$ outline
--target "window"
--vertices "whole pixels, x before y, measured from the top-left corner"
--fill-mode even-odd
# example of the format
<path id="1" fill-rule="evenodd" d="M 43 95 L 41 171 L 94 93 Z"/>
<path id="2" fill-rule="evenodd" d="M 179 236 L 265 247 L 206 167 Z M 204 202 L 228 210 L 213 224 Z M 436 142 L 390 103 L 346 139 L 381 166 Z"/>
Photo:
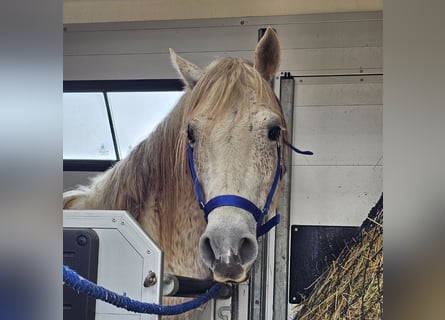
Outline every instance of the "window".
<path id="1" fill-rule="evenodd" d="M 64 132 L 63 137 L 64 171 L 103 171 L 116 162 L 123 158 L 141 141 L 149 135 L 174 107 L 182 95 L 182 84 L 177 80 L 129 80 L 127 81 L 73 81 L 64 83 L 63 108 L 64 112 L 63 119 Z"/>
<path id="2" fill-rule="evenodd" d="M 140 142 L 147 137 L 168 114 L 176 104 L 181 96 L 183 92 L 173 91 L 166 91 L 164 92 L 109 92 L 108 97 L 115 126 L 120 158 L 124 157 Z"/>
<path id="3" fill-rule="evenodd" d="M 63 98 L 63 159 L 106 160 L 117 160 L 115 152 L 103 94 L 101 93 L 64 93 Z"/>

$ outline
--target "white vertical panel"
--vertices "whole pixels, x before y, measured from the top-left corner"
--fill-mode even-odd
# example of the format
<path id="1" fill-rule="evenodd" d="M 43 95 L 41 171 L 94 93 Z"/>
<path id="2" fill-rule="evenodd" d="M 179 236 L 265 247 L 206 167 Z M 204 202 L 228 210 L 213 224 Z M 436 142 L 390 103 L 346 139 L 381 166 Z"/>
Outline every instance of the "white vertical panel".
<path id="1" fill-rule="evenodd" d="M 312 225 L 355 226 L 359 226 L 366 217 L 370 210 L 378 200 L 382 189 L 382 166 L 294 166 L 292 170 L 291 224 Z"/>
<path id="2" fill-rule="evenodd" d="M 382 76 L 341 76 L 297 78 L 293 129 L 293 143 L 302 148 L 314 151 L 314 156 L 293 155 L 291 211 L 291 224 L 316 225 L 359 226 L 379 197 L 382 191 L 382 165 L 383 159 L 382 136 L 383 113 L 382 98 Z"/>
<path id="3" fill-rule="evenodd" d="M 315 153 L 313 156 L 302 156 L 298 154 L 293 154 L 292 165 L 378 165 L 382 160 L 382 118 L 383 108 L 380 104 L 371 106 L 335 106 L 311 107 L 299 107 L 294 109 L 294 120 L 293 143 L 303 149 L 309 149 Z"/>

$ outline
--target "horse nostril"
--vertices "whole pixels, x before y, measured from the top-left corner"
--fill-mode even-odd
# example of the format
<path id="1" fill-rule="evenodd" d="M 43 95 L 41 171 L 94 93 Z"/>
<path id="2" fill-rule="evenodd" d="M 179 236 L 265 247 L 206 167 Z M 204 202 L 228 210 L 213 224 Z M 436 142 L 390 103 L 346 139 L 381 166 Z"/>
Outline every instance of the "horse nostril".
<path id="1" fill-rule="evenodd" d="M 212 268 L 214 264 L 216 259 L 215 256 L 213 249 L 211 245 L 210 238 L 206 236 L 203 236 L 200 241 L 199 246 L 202 258 L 205 263 L 208 267 Z"/>
<path id="2" fill-rule="evenodd" d="M 253 263 L 257 256 L 258 246 L 255 236 L 245 233 L 240 237 L 234 236 L 230 237 L 226 233 L 220 234 L 213 232 L 206 232 L 201 238 L 199 244 L 199 249 L 202 260 L 209 268 L 215 271 L 219 264 L 219 271 L 225 268 L 236 266 L 243 268 L 248 268 Z M 236 270 L 232 268 L 231 271 Z"/>
<path id="3" fill-rule="evenodd" d="M 251 263 L 256 259 L 258 247 L 256 240 L 248 237 L 244 237 L 240 239 L 239 246 L 239 255 L 241 260 L 241 264 L 245 265 Z"/>

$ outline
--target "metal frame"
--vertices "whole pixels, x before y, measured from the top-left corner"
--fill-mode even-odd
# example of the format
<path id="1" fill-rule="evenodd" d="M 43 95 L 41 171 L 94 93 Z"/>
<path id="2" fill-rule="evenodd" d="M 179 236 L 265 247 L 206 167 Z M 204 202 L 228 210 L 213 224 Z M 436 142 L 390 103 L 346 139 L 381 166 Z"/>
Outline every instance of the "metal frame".
<path id="1" fill-rule="evenodd" d="M 184 86 L 182 82 L 178 79 L 142 79 L 138 80 L 79 80 L 69 81 L 65 80 L 63 83 L 63 92 L 122 92 L 145 91 L 182 91 Z"/>
<path id="2" fill-rule="evenodd" d="M 291 185 L 292 168 L 291 163 L 291 152 L 288 152 L 287 171 L 283 178 L 279 204 L 277 209 L 281 215 L 281 222 L 276 228 L 275 233 L 274 256 L 275 260 L 274 267 L 274 277 L 273 281 L 274 285 L 273 296 L 273 319 L 287 319 L 288 315 L 288 306 L 287 302 L 288 284 L 289 250 L 289 228 Z M 287 125 L 288 136 L 292 138 L 293 128 L 293 112 L 295 84 L 294 78 L 288 73 L 284 73 L 280 78 L 279 97 Z"/>
<path id="3" fill-rule="evenodd" d="M 118 144 L 115 126 L 111 108 L 110 106 L 108 97 L 107 92 L 103 92 L 103 95 L 107 113 L 107 116 L 110 128 L 111 135 L 112 137 L 113 145 L 115 152 L 116 160 L 118 161 L 121 159 Z"/>

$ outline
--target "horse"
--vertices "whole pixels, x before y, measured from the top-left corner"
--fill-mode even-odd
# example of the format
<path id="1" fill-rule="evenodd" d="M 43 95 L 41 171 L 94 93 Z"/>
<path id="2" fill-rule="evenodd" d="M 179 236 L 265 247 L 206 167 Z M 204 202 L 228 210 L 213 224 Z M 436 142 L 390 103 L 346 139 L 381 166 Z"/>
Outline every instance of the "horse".
<path id="1" fill-rule="evenodd" d="M 64 209 L 126 210 L 134 217 L 164 252 L 164 272 L 198 278 L 212 278 L 219 282 L 241 282 L 247 279 L 258 252 L 257 234 L 264 217 L 255 215 L 266 202 L 269 212 L 275 212 L 278 200 L 278 191 L 285 166 L 285 151 L 279 147 L 287 140 L 286 124 L 281 106 L 270 85 L 279 67 L 280 57 L 279 41 L 273 29 L 269 27 L 255 48 L 253 63 L 244 59 L 229 57 L 216 59 L 203 69 L 181 57 L 170 48 L 171 61 L 184 84 L 184 93 L 174 108 L 149 136 L 135 147 L 128 156 L 103 173 L 93 178 L 89 185 L 65 192 L 63 196 Z M 205 219 L 201 210 L 215 198 L 221 202 L 205 212 Z M 178 318 L 187 319 L 197 315 L 190 313 Z M 235 204 L 226 202 L 233 199 Z"/>

